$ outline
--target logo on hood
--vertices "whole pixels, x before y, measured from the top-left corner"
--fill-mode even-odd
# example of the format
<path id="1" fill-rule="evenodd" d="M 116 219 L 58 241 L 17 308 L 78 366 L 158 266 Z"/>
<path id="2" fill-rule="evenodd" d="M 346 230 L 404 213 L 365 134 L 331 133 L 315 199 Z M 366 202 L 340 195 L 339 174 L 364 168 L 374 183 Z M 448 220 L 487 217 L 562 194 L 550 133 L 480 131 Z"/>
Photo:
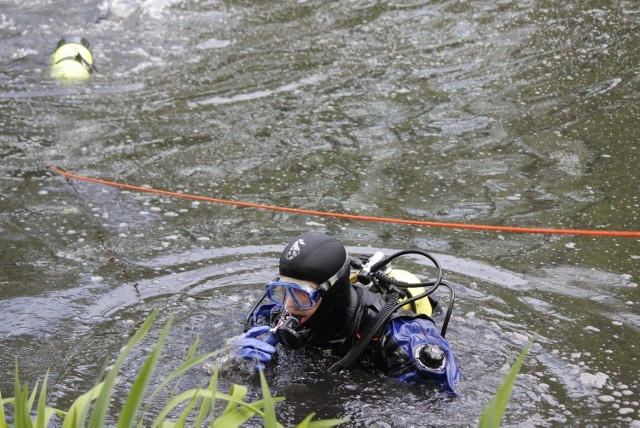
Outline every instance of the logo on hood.
<path id="1" fill-rule="evenodd" d="M 301 246 L 302 244 L 302 246 L 306 245 L 303 239 L 297 239 L 291 246 L 285 256 L 287 260 L 292 260 L 296 257 L 298 256 L 301 251 L 300 245 Z"/>

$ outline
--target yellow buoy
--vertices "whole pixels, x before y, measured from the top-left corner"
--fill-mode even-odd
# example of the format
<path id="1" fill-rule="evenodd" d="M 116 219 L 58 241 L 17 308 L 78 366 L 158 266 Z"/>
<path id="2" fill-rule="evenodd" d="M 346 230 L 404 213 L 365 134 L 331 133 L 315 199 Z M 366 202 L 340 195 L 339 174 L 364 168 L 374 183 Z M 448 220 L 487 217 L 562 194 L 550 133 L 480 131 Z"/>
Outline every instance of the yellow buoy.
<path id="1" fill-rule="evenodd" d="M 51 76 L 56 79 L 65 80 L 84 80 L 88 79 L 95 69 L 89 43 L 86 39 L 78 36 L 67 36 L 59 41 L 56 50 L 53 55 L 53 63 L 51 71 Z"/>

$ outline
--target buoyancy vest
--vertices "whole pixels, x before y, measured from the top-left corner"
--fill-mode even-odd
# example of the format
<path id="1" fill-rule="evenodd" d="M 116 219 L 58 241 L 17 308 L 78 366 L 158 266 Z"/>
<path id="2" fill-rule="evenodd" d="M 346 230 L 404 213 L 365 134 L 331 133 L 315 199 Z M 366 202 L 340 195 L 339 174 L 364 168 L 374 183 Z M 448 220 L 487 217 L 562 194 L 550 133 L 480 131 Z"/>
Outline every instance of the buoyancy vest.
<path id="1" fill-rule="evenodd" d="M 380 294 L 369 291 L 359 284 L 353 284 L 344 291 L 343 295 L 336 295 L 330 309 L 324 315 L 322 319 L 316 320 L 309 326 L 312 334 L 308 342 L 308 346 L 331 350 L 334 355 L 341 357 L 345 355 L 373 322 L 386 302 L 385 298 Z M 404 350 L 399 347 L 384 327 L 379 337 L 374 337 L 363 354 L 360 358 L 360 366 L 369 367 L 375 367 L 388 376 L 398 376 L 412 369 L 413 365 L 411 358 Z M 389 320 L 401 317 L 410 319 L 418 317 L 431 319 L 423 315 L 400 309 L 394 313 Z"/>

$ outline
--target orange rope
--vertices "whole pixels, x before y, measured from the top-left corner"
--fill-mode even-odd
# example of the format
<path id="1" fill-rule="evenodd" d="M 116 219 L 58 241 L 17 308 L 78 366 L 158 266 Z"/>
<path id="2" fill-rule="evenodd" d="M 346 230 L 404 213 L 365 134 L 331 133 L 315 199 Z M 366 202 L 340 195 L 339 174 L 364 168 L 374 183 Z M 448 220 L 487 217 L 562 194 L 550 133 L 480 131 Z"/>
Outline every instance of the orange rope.
<path id="1" fill-rule="evenodd" d="M 276 206 L 220 199 L 142 187 L 83 176 L 66 172 L 53 165 L 52 169 L 67 178 L 91 182 L 114 187 L 187 199 L 244 207 L 292 213 L 352 220 L 413 225 L 420 226 L 465 229 L 519 233 L 570 235 L 619 237 L 629 237 L 640 238 L 640 231 L 585 230 L 575 229 L 557 229 L 502 226 L 465 224 L 391 218 L 356 215 L 340 213 L 336 213 Z"/>

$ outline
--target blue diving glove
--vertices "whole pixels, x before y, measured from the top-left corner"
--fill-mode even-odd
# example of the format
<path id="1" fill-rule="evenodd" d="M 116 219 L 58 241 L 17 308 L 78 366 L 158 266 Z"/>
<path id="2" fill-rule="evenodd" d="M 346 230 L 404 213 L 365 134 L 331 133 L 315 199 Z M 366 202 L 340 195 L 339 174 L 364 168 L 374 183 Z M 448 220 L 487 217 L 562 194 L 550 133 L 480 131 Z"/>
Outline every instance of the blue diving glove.
<path id="1" fill-rule="evenodd" d="M 269 362 L 277 351 L 275 346 L 278 342 L 276 334 L 270 334 L 265 340 L 257 339 L 257 337 L 269 332 L 271 327 L 267 326 L 260 326 L 258 327 L 254 327 L 247 331 L 240 343 L 241 347 L 238 353 L 240 357 L 254 361 L 256 361 L 256 369 L 264 369 L 265 367 L 264 363 Z"/>
<path id="2" fill-rule="evenodd" d="M 397 379 L 401 381 L 418 381 L 423 378 L 430 378 L 436 380 L 445 387 L 446 392 L 454 396 L 459 396 L 454 387 L 460 377 L 460 370 L 446 340 L 442 338 L 432 322 L 423 318 L 403 319 L 394 319 L 389 325 L 394 338 L 401 347 L 406 350 L 409 357 L 413 362 L 416 370 L 406 373 Z"/>

